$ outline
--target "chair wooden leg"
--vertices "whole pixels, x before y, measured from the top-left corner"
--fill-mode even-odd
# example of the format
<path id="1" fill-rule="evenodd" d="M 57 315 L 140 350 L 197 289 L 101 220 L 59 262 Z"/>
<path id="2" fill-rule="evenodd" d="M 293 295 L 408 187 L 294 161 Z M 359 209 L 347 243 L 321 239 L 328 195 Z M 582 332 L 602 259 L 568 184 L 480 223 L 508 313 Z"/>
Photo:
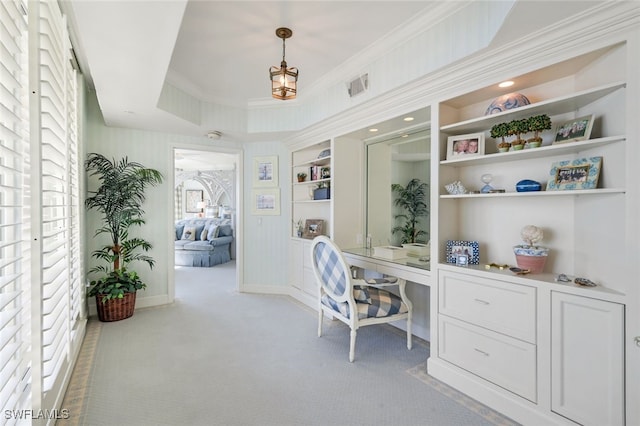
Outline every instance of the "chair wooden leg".
<path id="1" fill-rule="evenodd" d="M 319 315 L 318 326 L 318 337 L 321 337 L 322 333 L 323 314 L 323 310 L 320 307 L 318 317 Z"/>
<path id="2" fill-rule="evenodd" d="M 353 363 L 355 356 L 355 352 L 356 334 L 357 334 L 356 330 L 352 329 L 350 333 L 350 344 L 349 361 Z"/>
<path id="3" fill-rule="evenodd" d="M 407 320 L 407 347 L 410 351 L 412 348 L 412 314 L 410 311 Z"/>

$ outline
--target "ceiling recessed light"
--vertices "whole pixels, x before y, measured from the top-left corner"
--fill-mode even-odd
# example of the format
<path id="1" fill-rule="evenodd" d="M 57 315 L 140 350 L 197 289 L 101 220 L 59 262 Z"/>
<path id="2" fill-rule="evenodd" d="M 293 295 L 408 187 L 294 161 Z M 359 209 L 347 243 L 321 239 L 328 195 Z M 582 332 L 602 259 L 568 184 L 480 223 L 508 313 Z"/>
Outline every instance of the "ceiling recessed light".
<path id="1" fill-rule="evenodd" d="M 403 119 L 405 122 L 409 122 L 414 120 L 414 117 L 413 117 L 407 116 L 409 117 L 406 117 Z"/>
<path id="2" fill-rule="evenodd" d="M 371 128 L 370 127 L 369 132 L 376 132 L 379 130 L 376 128 Z"/>
<path id="3" fill-rule="evenodd" d="M 515 84 L 514 83 L 513 81 L 503 81 L 505 82 L 501 82 L 498 86 L 501 88 L 504 88 L 509 87 Z"/>

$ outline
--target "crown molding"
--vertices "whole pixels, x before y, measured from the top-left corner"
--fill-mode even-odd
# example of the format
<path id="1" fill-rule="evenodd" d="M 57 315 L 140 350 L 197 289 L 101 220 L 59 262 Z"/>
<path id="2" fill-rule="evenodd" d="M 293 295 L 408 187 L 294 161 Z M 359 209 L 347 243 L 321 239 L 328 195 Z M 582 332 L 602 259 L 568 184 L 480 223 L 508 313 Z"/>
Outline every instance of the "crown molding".
<path id="1" fill-rule="evenodd" d="M 625 37 L 631 29 L 637 31 L 640 24 L 640 2 L 625 1 L 602 4 L 559 22 L 552 27 L 547 27 L 501 46 L 487 48 L 409 83 L 371 99 L 364 103 L 326 119 L 296 133 L 283 142 L 292 149 L 298 149 L 360 129 L 366 126 L 415 110 L 428 107 L 436 102 L 486 86 L 498 80 L 497 70 L 508 70 L 511 75 L 520 75 L 558 62 L 625 41 Z"/>

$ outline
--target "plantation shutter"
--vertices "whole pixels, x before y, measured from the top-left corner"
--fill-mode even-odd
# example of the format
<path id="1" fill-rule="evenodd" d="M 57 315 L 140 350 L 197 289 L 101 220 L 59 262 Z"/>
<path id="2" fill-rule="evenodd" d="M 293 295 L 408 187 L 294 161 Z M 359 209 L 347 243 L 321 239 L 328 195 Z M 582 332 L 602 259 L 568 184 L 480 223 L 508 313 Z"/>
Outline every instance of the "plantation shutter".
<path id="1" fill-rule="evenodd" d="M 60 11 L 56 2 L 44 1 L 39 3 L 39 40 L 38 44 L 40 108 L 40 173 L 41 219 L 39 232 L 41 236 L 42 324 L 41 335 L 42 353 L 41 376 L 42 408 L 53 408 L 61 395 L 78 341 L 81 300 L 81 270 L 79 224 L 79 186 L 77 141 L 76 76 L 71 64 L 70 44 L 65 20 Z"/>
<path id="2" fill-rule="evenodd" d="M 30 329 L 30 258 L 29 254 L 30 228 L 29 155 L 28 132 L 28 68 L 26 7 L 19 1 L 1 1 L 0 6 L 0 405 L 6 409 L 17 410 L 31 408 L 30 375 Z"/>

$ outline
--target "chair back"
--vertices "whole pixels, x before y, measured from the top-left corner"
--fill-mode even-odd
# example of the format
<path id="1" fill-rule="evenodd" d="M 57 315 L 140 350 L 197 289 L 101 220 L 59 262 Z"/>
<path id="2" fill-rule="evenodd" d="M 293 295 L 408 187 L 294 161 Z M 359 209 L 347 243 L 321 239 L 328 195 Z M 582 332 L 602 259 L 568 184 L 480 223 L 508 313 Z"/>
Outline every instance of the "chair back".
<path id="1" fill-rule="evenodd" d="M 349 271 L 350 270 L 339 248 L 327 236 L 319 236 L 313 239 L 311 250 L 312 264 L 316 279 L 324 292 L 337 302 L 343 302 L 347 300 L 352 291 Z"/>

